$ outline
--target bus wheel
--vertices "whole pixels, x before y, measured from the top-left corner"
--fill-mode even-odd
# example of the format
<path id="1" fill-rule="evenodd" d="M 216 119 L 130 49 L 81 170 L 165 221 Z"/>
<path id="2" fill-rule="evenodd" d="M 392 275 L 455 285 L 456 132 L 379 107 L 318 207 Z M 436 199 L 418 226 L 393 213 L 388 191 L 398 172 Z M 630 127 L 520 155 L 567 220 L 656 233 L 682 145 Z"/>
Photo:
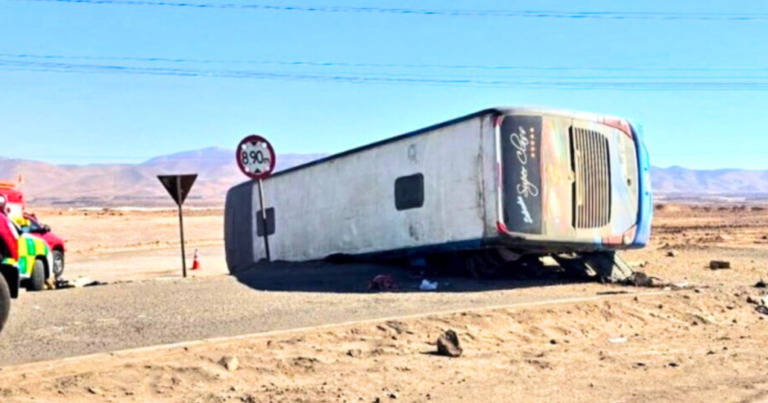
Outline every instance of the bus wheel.
<path id="1" fill-rule="evenodd" d="M 27 283 L 27 290 L 33 292 L 38 291 L 42 291 L 45 286 L 45 265 L 42 260 L 37 260 L 35 261 L 31 277 Z"/>
<path id="2" fill-rule="evenodd" d="M 563 270 L 566 276 L 578 279 L 584 279 L 593 278 L 596 274 L 585 262 L 580 256 L 552 255 L 553 258 Z"/>
<path id="3" fill-rule="evenodd" d="M 467 270 L 473 277 L 482 278 L 495 278 L 502 274 L 507 265 L 507 263 L 500 255 L 497 249 L 487 249 L 468 254 L 465 258 L 465 265 Z"/>
<path id="4" fill-rule="evenodd" d="M 11 295 L 9 286 L 4 276 L 0 274 L 0 333 L 8 319 L 10 313 Z"/>
<path id="5" fill-rule="evenodd" d="M 582 258 L 587 265 L 596 272 L 602 282 L 617 283 L 625 281 L 631 277 L 633 273 L 632 268 L 615 252 L 598 252 L 582 254 Z"/>

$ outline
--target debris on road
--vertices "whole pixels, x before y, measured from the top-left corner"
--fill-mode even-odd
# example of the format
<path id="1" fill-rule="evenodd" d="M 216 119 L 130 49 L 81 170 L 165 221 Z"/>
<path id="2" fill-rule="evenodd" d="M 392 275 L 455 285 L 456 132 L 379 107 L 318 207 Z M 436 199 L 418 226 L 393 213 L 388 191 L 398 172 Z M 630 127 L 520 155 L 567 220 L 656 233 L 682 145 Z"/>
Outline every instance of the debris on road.
<path id="1" fill-rule="evenodd" d="M 619 338 L 615 338 L 609 339 L 609 342 L 616 344 L 626 343 L 627 342 L 627 338 L 623 337 L 617 337 Z"/>
<path id="2" fill-rule="evenodd" d="M 105 285 L 108 283 L 92 280 L 87 277 L 80 277 L 72 281 L 64 279 L 57 279 L 54 289 L 79 288 Z"/>
<path id="3" fill-rule="evenodd" d="M 768 284 L 762 279 L 761 279 L 753 286 L 756 288 L 768 288 Z"/>
<path id="4" fill-rule="evenodd" d="M 713 260 L 711 261 L 710 262 L 710 269 L 714 270 L 723 269 L 730 269 L 731 265 L 729 261 L 723 261 Z"/>
<path id="5" fill-rule="evenodd" d="M 423 291 L 432 291 L 437 290 L 438 286 L 438 282 L 430 282 L 429 280 L 425 279 L 424 279 L 420 285 L 419 289 Z"/>
<path id="6" fill-rule="evenodd" d="M 676 257 L 678 256 L 678 252 L 674 250 L 669 250 L 666 255 L 668 256 L 666 257 Z"/>
<path id="7" fill-rule="evenodd" d="M 236 372 L 239 366 L 239 361 L 237 357 L 235 356 L 223 356 L 219 362 L 220 366 L 221 365 L 230 372 Z"/>
<path id="8" fill-rule="evenodd" d="M 380 291 L 386 291 L 398 289 L 398 285 L 390 275 L 378 275 L 370 282 L 369 287 L 370 289 Z"/>
<path id="9" fill-rule="evenodd" d="M 597 292 L 596 295 L 617 295 L 628 294 L 631 292 L 624 290 L 619 290 L 615 291 L 605 291 Z"/>
<path id="10" fill-rule="evenodd" d="M 757 299 L 753 298 L 751 295 L 747 297 L 747 303 L 751 304 L 760 305 L 761 303 L 759 299 Z"/>
<path id="11" fill-rule="evenodd" d="M 659 287 L 663 286 L 660 278 L 649 276 L 645 273 L 640 271 L 636 271 L 631 274 L 622 284 L 638 287 Z"/>
<path id="12" fill-rule="evenodd" d="M 671 286 L 673 290 L 681 290 L 690 288 L 690 284 L 686 281 L 682 281 L 684 282 L 676 283 L 672 284 Z"/>
<path id="13" fill-rule="evenodd" d="M 449 330 L 444 333 L 440 335 L 437 341 L 437 351 L 438 355 L 450 357 L 459 357 L 463 353 L 463 349 L 460 346 L 460 342 L 458 336 L 453 330 Z"/>

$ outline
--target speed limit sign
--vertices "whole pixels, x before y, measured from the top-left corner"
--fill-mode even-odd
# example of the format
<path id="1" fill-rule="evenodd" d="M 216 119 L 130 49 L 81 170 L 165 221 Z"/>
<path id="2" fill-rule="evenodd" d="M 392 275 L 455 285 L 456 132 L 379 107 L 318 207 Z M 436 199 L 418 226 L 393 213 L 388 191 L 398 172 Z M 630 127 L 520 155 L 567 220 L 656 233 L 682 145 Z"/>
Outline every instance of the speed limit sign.
<path id="1" fill-rule="evenodd" d="M 241 171 L 247 176 L 257 181 L 259 193 L 259 213 L 258 218 L 263 229 L 263 236 L 265 252 L 267 262 L 271 262 L 267 228 L 270 226 L 268 222 L 265 203 L 263 180 L 271 176 L 275 168 L 276 160 L 276 156 L 273 148 L 269 142 L 263 137 L 256 135 L 250 135 L 243 139 L 239 144 L 236 150 L 236 160 Z"/>
<path id="2" fill-rule="evenodd" d="M 270 143 L 263 137 L 256 135 L 250 135 L 242 140 L 237 148 L 236 155 L 237 162 L 240 169 L 245 175 L 253 179 L 259 180 L 268 178 L 273 172 L 276 164 L 276 155 Z"/>

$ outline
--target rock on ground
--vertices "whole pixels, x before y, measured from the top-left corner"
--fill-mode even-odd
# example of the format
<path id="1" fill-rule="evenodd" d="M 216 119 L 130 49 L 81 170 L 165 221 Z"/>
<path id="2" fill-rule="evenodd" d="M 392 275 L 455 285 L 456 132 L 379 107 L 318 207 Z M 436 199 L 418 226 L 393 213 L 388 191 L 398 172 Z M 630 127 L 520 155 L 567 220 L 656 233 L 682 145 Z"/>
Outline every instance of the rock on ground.
<path id="1" fill-rule="evenodd" d="M 459 357 L 463 353 L 458 336 L 453 330 L 448 330 L 439 337 L 437 342 L 438 354 L 441 355 L 451 357 Z"/>
<path id="2" fill-rule="evenodd" d="M 731 262 L 727 261 L 712 260 L 711 262 L 710 260 L 710 267 L 712 270 L 723 269 L 730 269 L 731 267 L 730 263 Z"/>
<path id="3" fill-rule="evenodd" d="M 225 356 L 220 360 L 220 364 L 229 371 L 232 372 L 238 371 L 237 370 L 239 366 L 239 361 L 237 357 L 229 356 Z"/>

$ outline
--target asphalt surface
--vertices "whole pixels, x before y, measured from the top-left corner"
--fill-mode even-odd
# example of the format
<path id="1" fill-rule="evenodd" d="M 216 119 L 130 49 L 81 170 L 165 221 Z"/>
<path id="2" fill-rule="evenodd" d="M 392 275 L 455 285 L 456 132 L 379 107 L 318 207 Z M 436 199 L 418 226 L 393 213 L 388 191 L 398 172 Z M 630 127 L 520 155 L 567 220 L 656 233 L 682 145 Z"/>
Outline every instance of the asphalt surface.
<path id="1" fill-rule="evenodd" d="M 417 289 L 421 279 L 411 271 L 400 268 L 363 265 L 284 265 L 252 271 L 238 277 L 224 275 L 186 279 L 156 280 L 23 294 L 12 305 L 11 317 L 0 339 L 0 366 L 10 365 L 169 343 L 370 319 L 556 299 L 591 296 L 611 290 L 610 286 L 588 283 L 563 284 L 563 279 L 533 280 L 476 280 L 464 278 L 440 278 L 438 292 L 422 292 Z M 376 293 L 368 290 L 368 281 L 377 274 L 391 274 L 400 285 L 399 291 L 390 293 Z"/>

